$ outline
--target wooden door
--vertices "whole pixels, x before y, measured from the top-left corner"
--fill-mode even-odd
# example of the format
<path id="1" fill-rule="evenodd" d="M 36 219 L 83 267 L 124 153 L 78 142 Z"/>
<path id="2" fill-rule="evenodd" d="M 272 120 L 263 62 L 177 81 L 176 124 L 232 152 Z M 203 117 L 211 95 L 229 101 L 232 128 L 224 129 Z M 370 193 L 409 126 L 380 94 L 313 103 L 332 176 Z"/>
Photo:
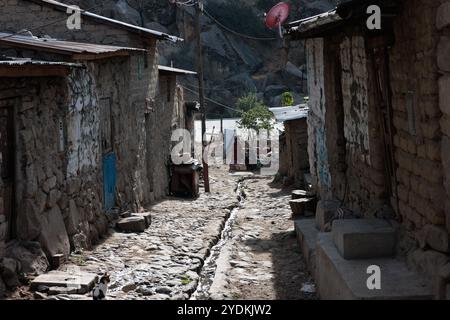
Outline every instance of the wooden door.
<path id="1" fill-rule="evenodd" d="M 394 130 L 392 118 L 393 114 L 391 102 L 391 96 L 389 74 L 389 63 L 388 48 L 383 45 L 373 48 L 374 71 L 377 91 L 377 100 L 380 129 L 384 145 L 385 174 L 387 182 L 387 191 L 391 198 L 391 205 L 397 206 L 397 190 L 396 167 L 395 163 L 393 142 Z"/>

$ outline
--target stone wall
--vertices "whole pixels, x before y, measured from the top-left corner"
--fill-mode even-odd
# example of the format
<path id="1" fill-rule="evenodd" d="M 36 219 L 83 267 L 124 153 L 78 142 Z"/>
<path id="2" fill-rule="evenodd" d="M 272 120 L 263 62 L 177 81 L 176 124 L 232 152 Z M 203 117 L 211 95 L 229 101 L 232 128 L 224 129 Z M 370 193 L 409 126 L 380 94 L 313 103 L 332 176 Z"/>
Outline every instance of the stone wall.
<path id="1" fill-rule="evenodd" d="M 66 186 L 65 175 L 65 153 L 61 145 L 62 139 L 60 125 L 65 121 L 67 100 L 67 89 L 61 79 L 51 78 L 37 78 L 0 81 L 0 92 L 8 90 L 14 90 L 19 93 L 15 111 L 16 173 L 15 193 L 16 197 L 15 221 L 8 221 L 15 224 L 15 237 L 21 240 L 38 240 L 43 246 L 46 253 L 50 255 L 58 253 L 68 254 L 70 247 L 69 240 L 66 230 L 63 213 L 68 207 L 67 197 L 63 195 Z"/>
<path id="2" fill-rule="evenodd" d="M 24 79 L 0 82 L 0 90 L 20 90 L 16 117 L 17 153 L 16 199 L 17 205 L 16 237 L 22 240 L 39 240 L 48 256 L 58 253 L 68 254 L 70 249 L 89 247 L 107 232 L 108 227 L 104 209 L 102 158 L 106 153 L 115 152 L 117 159 L 117 204 L 123 210 L 140 210 L 150 203 L 166 194 L 169 176 L 166 165 L 169 151 L 172 115 L 175 92 L 175 81 L 169 86 L 170 102 L 157 100 L 154 104 L 155 113 L 145 116 L 151 100 L 155 100 L 157 81 L 155 63 L 148 64 L 146 69 L 144 62 L 146 55 L 137 52 L 128 58 L 121 57 L 85 63 L 86 68 L 75 68 L 66 79 Z M 106 150 L 102 138 L 102 130 L 108 125 L 105 121 L 111 120 L 111 148 Z M 149 172 L 155 175 L 156 195 L 150 189 Z M 102 108 L 110 107 L 110 117 L 104 117 Z M 148 140 L 155 149 L 149 149 Z M 149 123 L 154 125 L 147 131 Z"/>

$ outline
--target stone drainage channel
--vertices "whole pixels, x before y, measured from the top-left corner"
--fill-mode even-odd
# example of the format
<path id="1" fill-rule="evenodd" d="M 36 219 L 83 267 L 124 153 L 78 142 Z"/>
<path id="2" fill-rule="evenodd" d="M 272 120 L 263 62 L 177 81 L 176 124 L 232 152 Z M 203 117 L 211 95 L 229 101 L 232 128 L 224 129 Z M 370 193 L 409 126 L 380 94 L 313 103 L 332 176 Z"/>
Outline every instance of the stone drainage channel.
<path id="1" fill-rule="evenodd" d="M 217 268 L 217 261 L 221 254 L 223 248 L 232 237 L 232 228 L 239 211 L 239 205 L 232 209 L 229 216 L 225 222 L 219 239 L 216 245 L 211 248 L 208 256 L 205 260 L 203 265 L 199 273 L 199 278 L 197 287 L 190 297 L 191 300 L 206 300 L 210 299 L 210 293 L 209 291 L 214 280 Z M 244 199 L 242 196 L 242 179 L 238 183 L 235 191 L 239 199 L 241 205 Z"/>

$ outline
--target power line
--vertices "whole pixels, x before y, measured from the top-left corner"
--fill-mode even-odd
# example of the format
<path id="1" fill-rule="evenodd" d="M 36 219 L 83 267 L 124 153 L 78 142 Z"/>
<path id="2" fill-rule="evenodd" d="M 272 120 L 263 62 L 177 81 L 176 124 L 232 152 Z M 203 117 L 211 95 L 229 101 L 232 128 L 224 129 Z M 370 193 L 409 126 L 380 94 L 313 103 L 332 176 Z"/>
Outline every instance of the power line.
<path id="1" fill-rule="evenodd" d="M 275 37 L 271 38 L 267 37 L 257 37 L 244 34 L 231 29 L 223 24 L 210 14 L 208 11 L 204 10 L 205 15 L 209 17 L 212 20 L 219 26 L 229 32 L 235 35 L 245 38 L 253 40 L 262 41 L 274 41 L 278 39 Z"/>
<path id="2" fill-rule="evenodd" d="M 219 102 L 210 98 L 206 97 L 205 98 L 205 99 L 217 105 L 222 107 L 239 113 L 243 113 L 243 111 L 235 108 L 230 107 Z M 190 92 L 195 94 L 198 95 L 198 92 L 197 92 L 186 87 L 182 85 L 182 87 Z"/>
<path id="3" fill-rule="evenodd" d="M 233 89 L 242 87 L 242 85 L 238 85 L 230 87 L 216 88 L 205 88 L 206 90 L 211 91 L 220 91 Z M 185 84 L 183 85 L 186 86 L 187 86 L 193 89 L 198 89 L 198 86 L 197 86 L 190 84 L 189 85 Z"/>

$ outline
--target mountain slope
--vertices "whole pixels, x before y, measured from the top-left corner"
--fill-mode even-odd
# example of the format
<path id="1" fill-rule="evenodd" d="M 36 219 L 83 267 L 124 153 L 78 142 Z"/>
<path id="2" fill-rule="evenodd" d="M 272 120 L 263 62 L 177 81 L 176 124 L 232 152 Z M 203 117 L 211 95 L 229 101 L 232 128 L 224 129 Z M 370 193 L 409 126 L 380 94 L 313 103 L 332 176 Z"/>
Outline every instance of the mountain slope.
<path id="1" fill-rule="evenodd" d="M 210 101 L 212 100 L 233 107 L 236 99 L 251 92 L 255 93 L 271 107 L 280 105 L 280 95 L 287 90 L 293 92 L 297 102 L 301 102 L 306 88 L 305 74 L 303 74 L 304 56 L 303 44 L 299 42 L 283 44 L 281 40 L 273 41 L 260 41 L 248 39 L 245 35 L 271 39 L 276 36 L 275 32 L 267 29 L 264 24 L 264 14 L 278 0 L 205 0 L 206 13 L 202 18 L 202 42 L 204 50 L 206 96 L 211 99 L 208 103 L 208 112 L 213 118 L 220 115 L 232 116 L 233 112 Z M 185 39 L 185 43 L 176 45 L 165 43 L 160 44 L 160 63 L 188 69 L 196 70 L 195 54 L 194 11 L 192 7 L 172 5 L 166 0 L 105 0 L 103 6 L 93 11 L 113 18 L 180 36 Z M 291 11 L 289 20 L 295 20 L 331 9 L 337 0 L 300 0 L 291 2 Z M 90 8 L 97 4 L 95 0 L 68 0 L 64 2 L 80 5 L 83 8 Z M 197 90 L 195 79 L 182 80 L 187 95 Z M 196 99 L 195 94 L 189 98 Z"/>

